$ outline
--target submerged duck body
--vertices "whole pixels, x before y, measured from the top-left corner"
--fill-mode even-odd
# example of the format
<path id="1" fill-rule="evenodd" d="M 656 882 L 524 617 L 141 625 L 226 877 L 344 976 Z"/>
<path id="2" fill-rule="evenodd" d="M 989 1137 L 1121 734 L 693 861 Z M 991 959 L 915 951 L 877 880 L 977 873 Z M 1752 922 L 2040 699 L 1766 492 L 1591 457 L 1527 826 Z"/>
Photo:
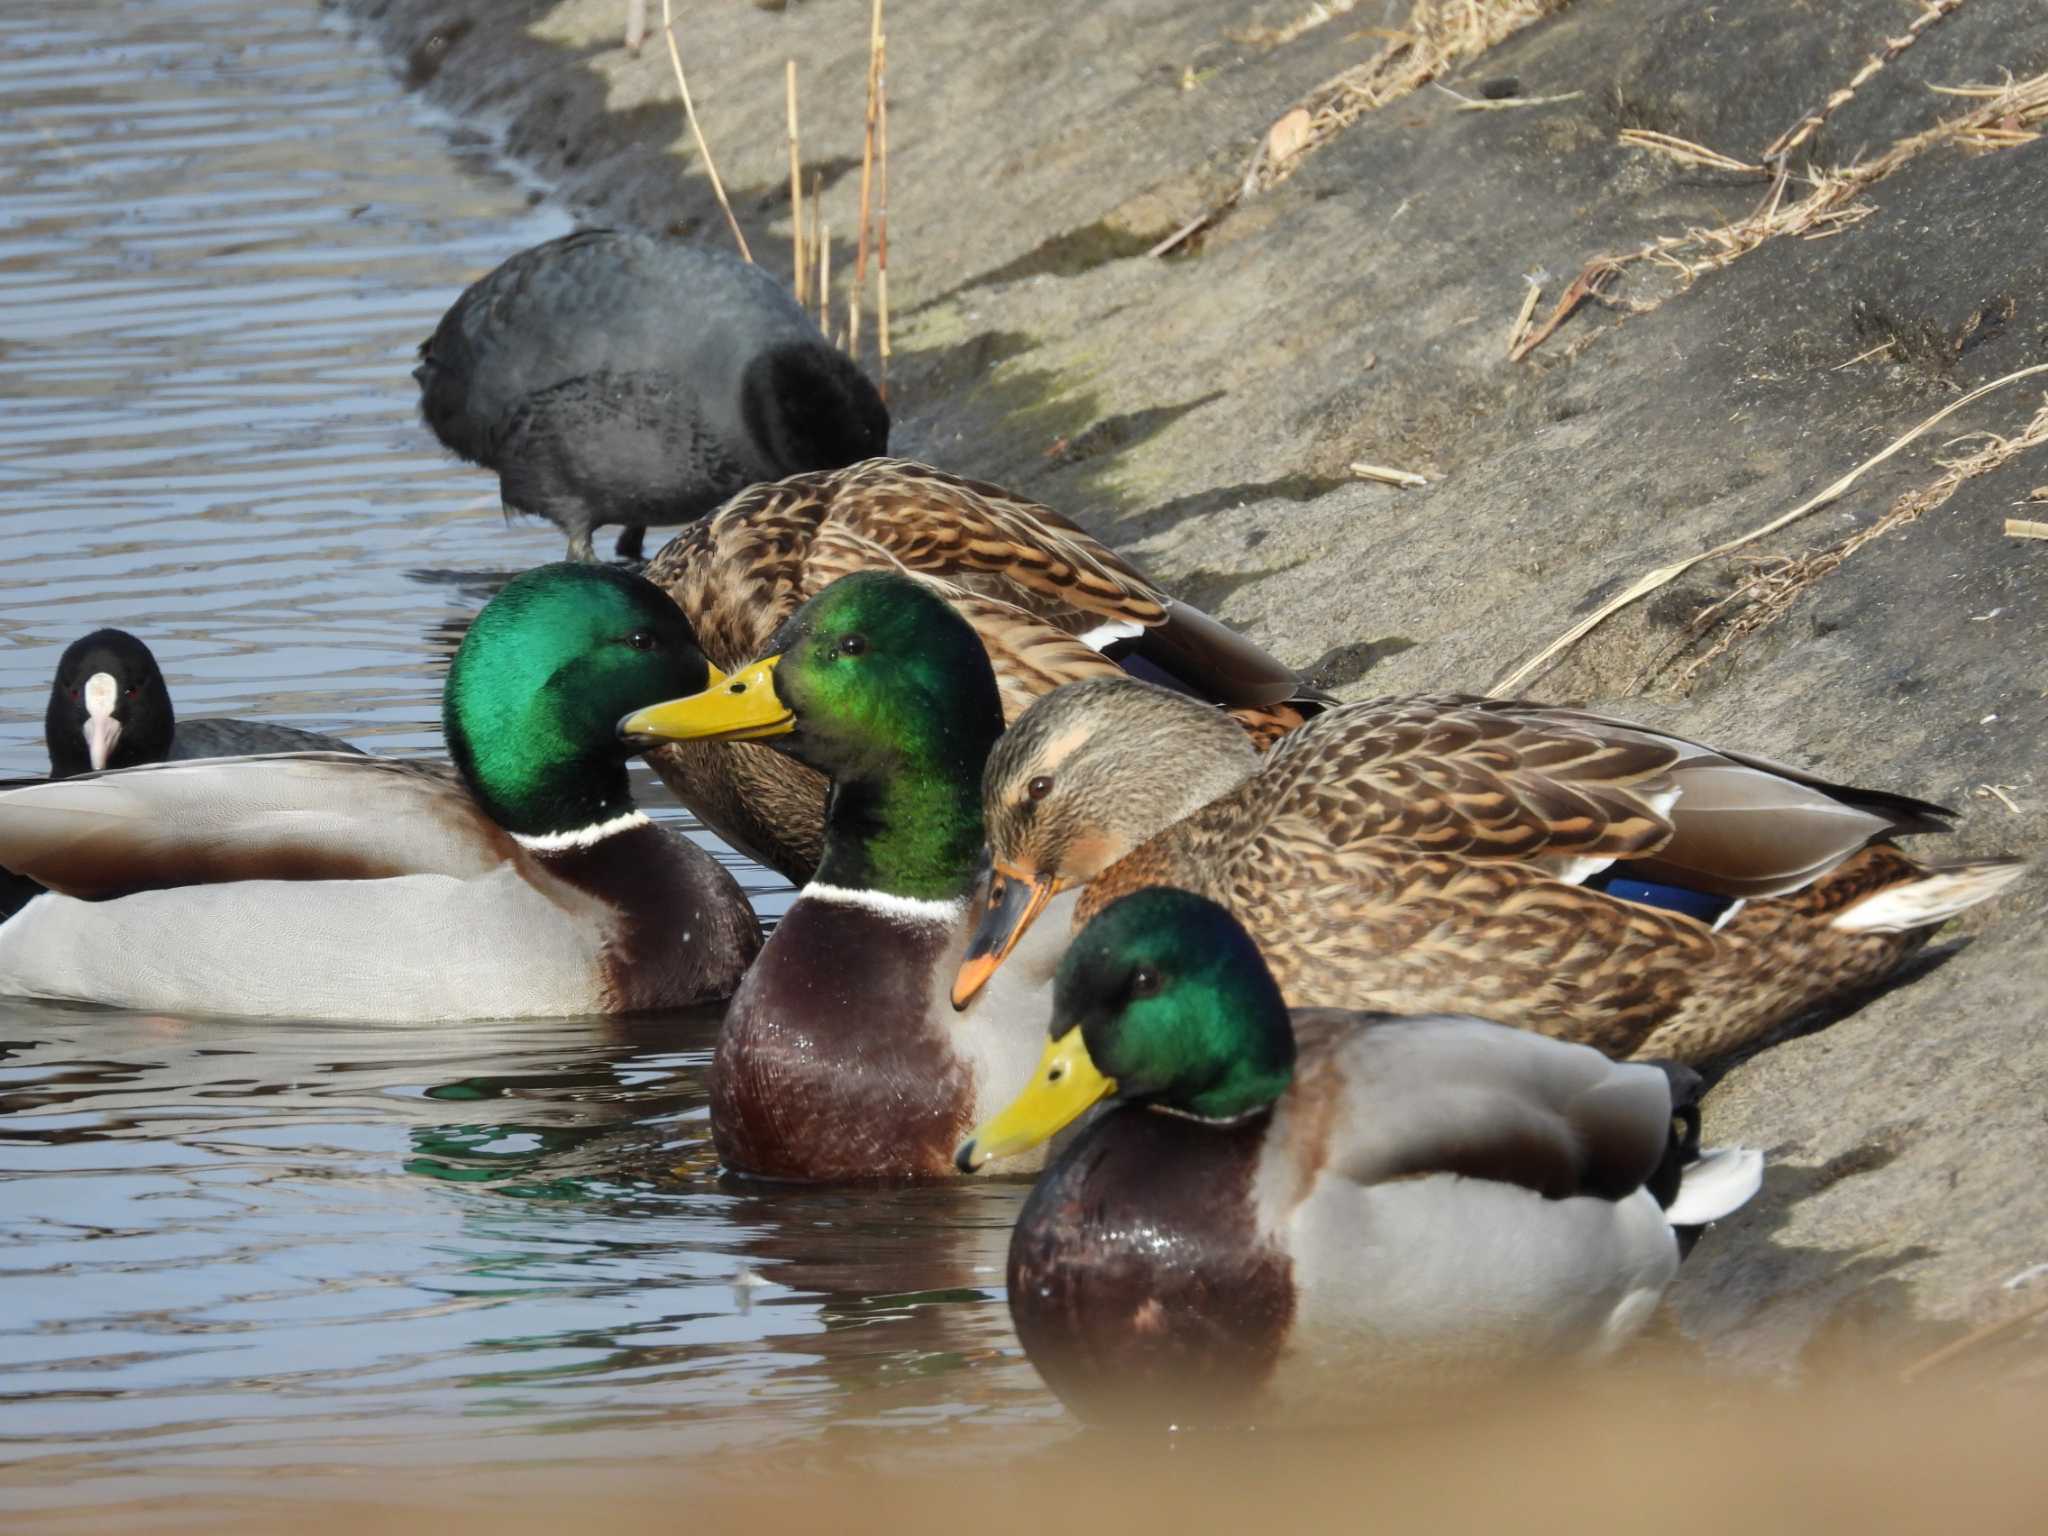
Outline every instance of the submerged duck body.
<path id="1" fill-rule="evenodd" d="M 0 992 L 168 1011 L 401 1021 L 621 1012 L 726 997 L 759 947 L 759 927 L 737 886 L 709 855 L 633 810 L 625 783 L 626 752 L 610 729 L 620 711 L 711 675 L 670 605 L 638 579 L 594 568 L 555 566 L 520 576 L 477 618 L 448 678 L 445 718 L 458 772 L 355 755 L 302 754 L 175 763 L 91 775 L 0 793 L 0 864 L 50 888 L 0 926 Z"/>
<path id="2" fill-rule="evenodd" d="M 1452 695 L 1374 700 L 1327 711 L 1254 763 L 1201 712 L 1139 684 L 1087 684 L 1052 697 L 1022 719 L 990 760 L 985 794 L 996 885 L 955 996 L 970 997 L 1047 894 L 1081 888 L 1076 926 L 1125 892 L 1170 884 L 1213 897 L 1248 926 L 1294 1005 L 1474 1014 L 1627 1055 L 1704 1061 L 1746 1044 L 1800 1012 L 1879 980 L 1924 942 L 1937 923 L 1993 895 L 2020 872 L 2009 858 L 1923 866 L 1890 842 L 1898 835 L 1947 829 L 1951 812 L 1904 796 L 1837 785 L 1777 763 L 1581 711 Z"/>
<path id="3" fill-rule="evenodd" d="M 1007 1293 L 1021 1342 L 1054 1391 L 1085 1416 L 1324 1417 L 1395 1409 L 1402 1393 L 1537 1360 L 1605 1355 L 1642 1328 L 1680 1266 L 1674 1223 L 1698 1224 L 1734 1210 L 1756 1190 L 1762 1163 L 1755 1153 L 1695 1154 L 1694 1078 L 1463 1017 L 1400 1017 L 1285 1008 L 1248 937 L 1219 907 L 1185 893 L 1152 889 L 1115 904 L 1085 932 L 1061 968 L 1051 1044 L 1028 1092 L 960 1151 L 967 1166 L 1066 1123 L 1102 1096 L 1115 1100 L 1047 1168 L 1021 1212 L 1010 1250 Z"/>
<path id="4" fill-rule="evenodd" d="M 973 628 L 994 670 L 1004 717 L 1013 719 L 1039 696 L 1069 681 L 1125 676 L 1132 667 L 1223 706 L 1255 742 L 1268 742 L 1296 726 L 1325 702 L 1286 666 L 1206 614 L 1174 600 L 1133 566 L 1061 515 L 1008 491 L 909 461 L 880 459 L 751 488 L 671 540 L 648 565 L 647 576 L 674 598 L 712 662 L 728 671 L 767 653 L 779 627 L 835 579 L 862 570 L 896 571 L 924 579 Z M 798 759 L 763 745 L 681 742 L 653 751 L 650 760 L 679 799 L 725 839 L 800 884 L 816 869 L 824 844 L 825 779 Z"/>
<path id="5" fill-rule="evenodd" d="M 821 867 L 780 922 L 730 1004 L 714 1053 L 709 1084 L 714 1142 L 728 1169 L 765 1177 L 812 1180 L 950 1177 L 953 1147 L 975 1117 L 1022 1085 L 1036 1056 L 1040 1014 L 1018 1000 L 1035 1000 L 1045 981 L 1033 953 L 1020 957 L 1017 974 L 962 1015 L 951 1011 L 946 991 L 971 919 L 969 897 L 981 849 L 979 771 L 1003 724 L 995 680 L 974 630 L 925 585 L 901 574 L 870 570 L 842 578 L 797 610 L 774 638 L 775 654 L 738 669 L 706 693 L 643 710 L 621 725 L 632 741 L 772 742 L 833 782 Z"/>
<path id="6" fill-rule="evenodd" d="M 624 523 L 620 555 L 638 559 L 645 525 L 696 519 L 748 484 L 839 466 L 886 451 L 889 414 L 874 386 L 819 330 L 783 286 L 760 268 L 707 246 L 623 231 L 589 228 L 520 252 L 465 290 L 420 350 L 421 413 L 439 441 L 465 459 L 498 472 L 505 508 L 553 520 L 569 537 L 570 558 L 592 559 L 592 530 Z"/>

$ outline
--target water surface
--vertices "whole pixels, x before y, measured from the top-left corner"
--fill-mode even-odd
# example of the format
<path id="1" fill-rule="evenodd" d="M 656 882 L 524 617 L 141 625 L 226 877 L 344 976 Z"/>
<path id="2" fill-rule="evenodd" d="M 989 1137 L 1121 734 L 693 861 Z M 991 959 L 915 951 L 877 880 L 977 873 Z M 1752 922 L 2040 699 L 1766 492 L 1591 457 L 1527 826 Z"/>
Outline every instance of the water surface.
<path id="1" fill-rule="evenodd" d="M 24 1510 L 352 1476 L 390 1462 L 459 1470 L 498 1461 L 601 1465 L 816 1438 L 850 1425 L 1057 1433 L 1058 1413 L 1014 1348 L 1001 1297 L 1001 1263 L 1017 1186 L 804 1192 L 718 1182 L 701 1088 L 715 1017 L 388 1028 L 185 1019 L 0 1001 L 0 1506 Z M 244 713 L 345 735 L 378 752 L 437 752 L 440 673 L 464 625 L 500 580 L 562 550 L 551 525 L 505 525 L 491 478 L 443 457 L 414 416 L 411 353 L 461 286 L 513 250 L 571 226 L 472 137 L 417 112 L 377 56 L 307 4 L 238 0 L 69 1 L 0 13 L 0 775 L 42 772 L 41 709 L 63 645 L 102 623 L 134 629 L 159 655 L 181 714 Z M 775 876 L 733 861 L 769 913 L 787 898 Z"/>

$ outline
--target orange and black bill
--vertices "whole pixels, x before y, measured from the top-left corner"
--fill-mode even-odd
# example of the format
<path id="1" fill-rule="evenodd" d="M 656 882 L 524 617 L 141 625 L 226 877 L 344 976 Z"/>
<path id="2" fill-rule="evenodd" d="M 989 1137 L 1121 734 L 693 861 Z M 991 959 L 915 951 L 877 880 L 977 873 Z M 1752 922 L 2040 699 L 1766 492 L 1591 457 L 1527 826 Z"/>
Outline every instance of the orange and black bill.
<path id="1" fill-rule="evenodd" d="M 951 995 L 955 1010 L 964 1009 L 987 983 L 1052 897 L 1062 889 L 1062 883 L 1049 874 L 1030 879 L 998 865 L 991 875 L 986 901 L 956 976 Z"/>

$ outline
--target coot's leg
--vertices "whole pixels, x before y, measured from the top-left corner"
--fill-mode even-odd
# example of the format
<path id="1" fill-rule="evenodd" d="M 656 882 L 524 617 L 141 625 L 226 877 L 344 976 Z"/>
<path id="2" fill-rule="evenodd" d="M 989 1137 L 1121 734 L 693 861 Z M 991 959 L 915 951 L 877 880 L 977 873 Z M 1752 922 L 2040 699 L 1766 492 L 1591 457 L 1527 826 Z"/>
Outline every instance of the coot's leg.
<path id="1" fill-rule="evenodd" d="M 579 525 L 569 530 L 569 541 L 565 559 L 571 561 L 585 563 L 594 563 L 596 559 L 594 552 L 590 527 L 586 525 Z"/>
<path id="2" fill-rule="evenodd" d="M 641 561 L 644 557 L 643 553 L 646 526 L 641 524 L 628 524 L 623 527 L 616 544 L 615 552 L 618 559 L 626 561 Z"/>

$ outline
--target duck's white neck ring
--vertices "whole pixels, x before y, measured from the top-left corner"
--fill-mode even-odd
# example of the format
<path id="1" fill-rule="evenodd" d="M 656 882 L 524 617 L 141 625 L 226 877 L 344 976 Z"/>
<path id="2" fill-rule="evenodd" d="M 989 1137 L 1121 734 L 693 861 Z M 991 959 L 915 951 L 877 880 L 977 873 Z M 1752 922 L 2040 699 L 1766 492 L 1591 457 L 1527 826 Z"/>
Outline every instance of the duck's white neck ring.
<path id="1" fill-rule="evenodd" d="M 914 922 L 950 926 L 958 923 L 965 910 L 964 900 L 931 900 L 906 897 L 870 889 L 851 888 L 814 881 L 801 888 L 799 900 L 816 900 L 830 904 L 860 908 L 887 917 Z"/>
<path id="2" fill-rule="evenodd" d="M 632 810 L 609 819 L 580 828 L 541 834 L 512 833 L 514 840 L 525 849 L 538 853 L 545 853 L 587 849 L 617 834 L 651 824 L 644 812 Z"/>

